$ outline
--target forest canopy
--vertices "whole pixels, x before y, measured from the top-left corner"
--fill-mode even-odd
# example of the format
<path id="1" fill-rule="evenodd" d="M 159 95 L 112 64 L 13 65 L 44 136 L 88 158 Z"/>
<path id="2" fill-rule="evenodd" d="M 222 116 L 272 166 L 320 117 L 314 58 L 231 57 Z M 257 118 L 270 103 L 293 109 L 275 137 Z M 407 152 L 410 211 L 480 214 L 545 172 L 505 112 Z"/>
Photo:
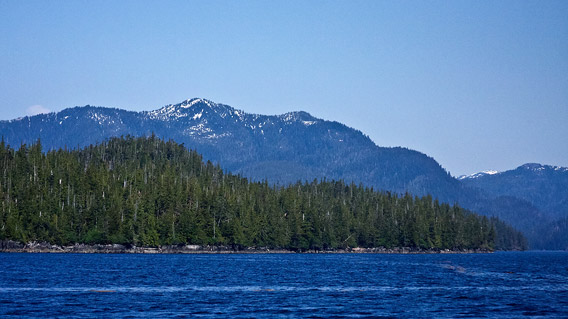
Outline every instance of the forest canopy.
<path id="1" fill-rule="evenodd" d="M 283 248 L 297 251 L 320 250 L 354 247 L 407 247 L 419 249 L 526 249 L 526 241 L 520 233 L 498 219 L 478 215 L 457 206 L 441 203 L 429 196 L 421 197 L 377 191 L 371 188 L 337 181 L 300 182 L 286 186 L 272 185 L 265 182 L 252 182 L 238 175 L 234 175 L 203 159 L 198 153 L 172 141 L 163 141 L 154 136 L 138 138 L 128 136 L 80 149 L 43 152 L 40 141 L 29 146 L 24 144 L 17 150 L 0 142 L 0 166 L 2 177 L 0 188 L 2 203 L 0 214 L 0 240 L 41 241 L 63 245 L 76 243 L 99 244 L 115 243 L 145 246 L 184 244 L 211 245 L 229 245 L 236 249 L 247 247 Z"/>

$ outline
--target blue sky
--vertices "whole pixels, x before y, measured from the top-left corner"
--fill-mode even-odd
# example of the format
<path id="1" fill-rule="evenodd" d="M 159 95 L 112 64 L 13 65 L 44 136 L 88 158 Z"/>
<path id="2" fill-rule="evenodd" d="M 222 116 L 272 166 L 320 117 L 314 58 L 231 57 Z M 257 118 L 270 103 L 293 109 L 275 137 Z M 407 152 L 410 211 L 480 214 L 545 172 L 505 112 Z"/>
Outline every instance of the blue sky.
<path id="1" fill-rule="evenodd" d="M 379 146 L 405 146 L 431 155 L 455 176 L 488 169 L 507 170 L 528 162 L 568 166 L 568 1 L 152 1 L 22 1 L 0 0 L 0 119 L 4 120 L 44 111 L 58 111 L 68 107 L 86 104 L 136 110 L 149 110 L 194 97 L 202 97 L 253 113 L 278 114 L 294 110 L 304 110 L 317 117 L 341 122 L 367 133 Z"/>

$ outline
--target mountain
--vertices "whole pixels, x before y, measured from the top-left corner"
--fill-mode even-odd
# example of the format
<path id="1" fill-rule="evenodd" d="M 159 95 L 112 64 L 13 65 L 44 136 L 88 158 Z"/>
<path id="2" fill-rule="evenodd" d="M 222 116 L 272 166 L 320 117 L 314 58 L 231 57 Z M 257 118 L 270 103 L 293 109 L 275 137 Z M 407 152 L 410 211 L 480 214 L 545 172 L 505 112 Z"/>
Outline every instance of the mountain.
<path id="1" fill-rule="evenodd" d="M 84 147 L 120 135 L 147 136 L 154 134 L 160 138 L 171 139 L 203 154 L 204 159 L 220 164 L 225 170 L 240 174 L 252 180 L 262 180 L 286 185 L 300 180 L 327 179 L 343 180 L 397 193 L 407 192 L 419 196 L 430 194 L 441 202 L 454 203 L 489 216 L 497 211 L 504 216 L 512 216 L 512 221 L 519 222 L 515 214 L 521 206 L 526 208 L 527 202 L 512 196 L 508 201 L 496 202 L 495 197 L 477 186 L 471 187 L 453 177 L 432 158 L 422 153 L 402 147 L 387 148 L 378 146 L 361 132 L 337 122 L 323 120 L 304 112 L 292 112 L 279 115 L 266 115 L 250 114 L 226 105 L 203 99 L 195 98 L 147 112 L 134 112 L 117 109 L 89 106 L 69 108 L 57 113 L 44 114 L 0 122 L 0 132 L 5 142 L 16 147 L 22 143 L 31 144 L 40 139 L 44 150 Z M 524 216 L 521 225 L 545 224 L 538 211 L 532 216 Z M 532 232 L 532 228 L 520 230 Z"/>
<path id="2" fill-rule="evenodd" d="M 516 213 L 512 216 L 503 216 L 503 210 L 496 209 L 494 215 L 510 222 L 513 226 L 525 231 L 530 240 L 532 248 L 549 249 L 568 249 L 568 168 L 564 167 L 545 165 L 534 163 L 529 163 L 512 170 L 491 174 L 480 173 L 461 178 L 462 183 L 470 187 L 474 187 L 482 190 L 491 197 L 496 204 L 495 208 L 509 199 L 516 201 L 521 200 L 527 202 L 515 209 Z M 538 219 L 527 218 L 535 215 Z"/>
<path id="3" fill-rule="evenodd" d="M 271 116 L 246 113 L 226 105 L 214 103 L 204 99 L 190 99 L 178 104 L 170 105 L 148 112 L 134 112 L 116 109 L 90 106 L 70 108 L 57 113 L 44 114 L 0 122 L 0 131 L 6 143 L 16 146 L 22 143 L 30 144 L 40 139 L 44 150 L 83 147 L 119 135 L 146 136 L 153 134 L 164 139 L 172 139 L 200 152 L 206 159 L 221 164 L 223 168 L 255 180 L 267 180 L 273 183 L 289 184 L 298 180 L 329 179 L 342 179 L 397 192 L 408 191 L 416 195 L 436 194 L 441 201 L 455 201 L 462 184 L 453 178 L 433 159 L 419 152 L 400 147 L 386 148 L 376 146 L 369 138 L 358 131 L 339 123 L 316 118 L 305 112 L 294 112 Z"/>
<path id="4" fill-rule="evenodd" d="M 478 173 L 460 180 L 466 185 L 479 188 L 494 197 L 503 196 L 511 196 L 525 200 L 529 202 L 551 218 L 568 217 L 568 168 L 534 163 L 527 163 L 515 169 L 498 173 L 488 174 Z"/>

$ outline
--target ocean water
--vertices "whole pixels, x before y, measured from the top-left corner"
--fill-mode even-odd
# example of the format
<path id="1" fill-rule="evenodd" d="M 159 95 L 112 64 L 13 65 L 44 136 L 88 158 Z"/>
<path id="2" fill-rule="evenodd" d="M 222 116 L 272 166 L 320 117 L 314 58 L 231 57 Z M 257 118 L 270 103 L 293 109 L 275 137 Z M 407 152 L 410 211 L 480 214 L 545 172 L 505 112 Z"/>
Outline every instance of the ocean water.
<path id="1" fill-rule="evenodd" d="M 510 252 L 489 254 L 434 254 L 412 255 L 358 254 L 275 254 L 163 255 L 43 254 L 0 254 L 0 317 L 174 317 L 239 318 L 261 317 L 270 318 L 360 318 L 393 317 L 407 318 L 482 317 L 492 318 L 545 317 L 568 318 L 568 252 Z"/>

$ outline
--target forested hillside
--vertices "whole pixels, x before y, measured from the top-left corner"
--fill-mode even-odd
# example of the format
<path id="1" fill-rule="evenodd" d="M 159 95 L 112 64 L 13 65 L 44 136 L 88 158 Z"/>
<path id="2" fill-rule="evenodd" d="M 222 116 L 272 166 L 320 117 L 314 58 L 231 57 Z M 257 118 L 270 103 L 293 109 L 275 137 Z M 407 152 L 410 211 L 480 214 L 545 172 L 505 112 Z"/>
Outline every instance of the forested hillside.
<path id="1" fill-rule="evenodd" d="M 78 243 L 115 243 L 154 246 L 169 244 L 231 245 L 236 248 L 248 246 L 285 248 L 293 250 L 324 249 L 351 247 L 408 247 L 428 249 L 457 249 L 476 248 L 524 249 L 527 243 L 521 234 L 498 220 L 479 216 L 461 208 L 436 201 L 429 196 L 420 198 L 409 195 L 400 196 L 338 181 L 327 181 L 293 184 L 287 187 L 273 186 L 266 182 L 250 182 L 245 178 L 225 172 L 210 162 L 204 163 L 201 156 L 172 141 L 165 142 L 153 136 L 148 138 L 114 138 L 104 143 L 79 150 L 62 150 L 42 152 L 41 142 L 15 150 L 2 141 L 0 145 L 1 185 L 0 239 L 9 239 L 26 242 L 34 240 L 61 244 Z"/>
<path id="2" fill-rule="evenodd" d="M 496 197 L 505 196 L 518 198 L 528 202 L 532 205 L 537 208 L 549 219 L 562 219 L 568 217 L 568 168 L 564 167 L 536 164 L 538 163 L 529 163 L 520 166 L 513 170 L 506 171 L 493 174 L 482 175 L 478 177 L 467 177 L 460 180 L 467 186 L 480 188 L 492 197 Z"/>
<path id="3" fill-rule="evenodd" d="M 456 203 L 472 211 L 488 216 L 496 216 L 524 232 L 534 242 L 538 232 L 535 226 L 548 223 L 534 206 L 527 207 L 527 202 L 516 198 L 500 201 L 480 189 L 467 186 L 453 177 L 434 159 L 422 153 L 402 147 L 380 147 L 362 132 L 340 123 L 317 118 L 305 112 L 291 112 L 279 115 L 250 114 L 227 105 L 215 103 L 205 99 L 195 98 L 147 112 L 135 112 L 111 108 L 89 106 L 69 108 L 57 113 L 44 114 L 7 121 L 0 121 L 0 134 L 8 145 L 18 146 L 23 143 L 29 145 L 41 139 L 44 152 L 62 148 L 77 149 L 101 142 L 113 137 L 131 135 L 137 137 L 155 135 L 165 140 L 172 140 L 198 151 L 204 159 L 217 163 L 224 169 L 253 181 L 266 181 L 271 185 L 286 185 L 318 179 L 339 180 L 403 195 L 407 192 L 416 196 L 430 195 L 441 202 Z"/>

